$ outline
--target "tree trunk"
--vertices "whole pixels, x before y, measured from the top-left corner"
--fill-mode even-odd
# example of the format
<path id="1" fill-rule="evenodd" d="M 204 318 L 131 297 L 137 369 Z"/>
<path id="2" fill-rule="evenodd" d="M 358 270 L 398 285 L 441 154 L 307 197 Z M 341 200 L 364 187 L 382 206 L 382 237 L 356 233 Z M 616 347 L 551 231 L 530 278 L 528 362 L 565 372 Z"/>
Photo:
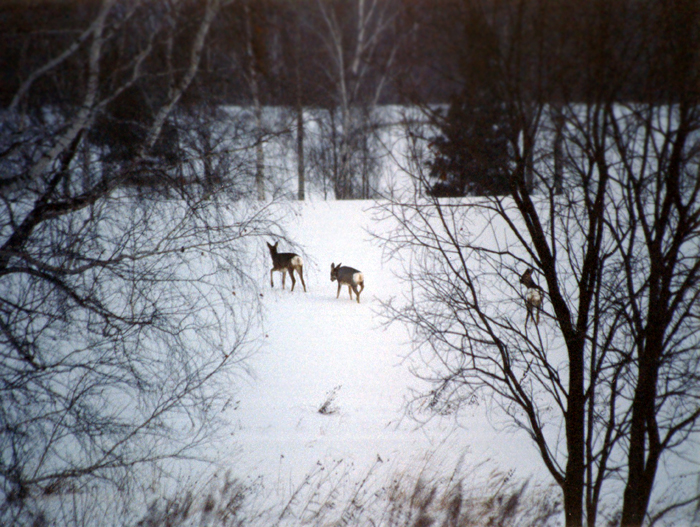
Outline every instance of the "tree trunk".
<path id="1" fill-rule="evenodd" d="M 550 249 L 536 209 L 530 197 L 526 180 L 526 163 L 524 159 L 515 175 L 513 197 L 519 210 L 529 226 L 533 247 L 541 261 L 553 310 L 565 341 L 568 353 L 568 367 L 569 371 L 567 405 L 565 420 L 566 444 L 568 457 L 563 479 L 562 488 L 564 499 L 565 525 L 569 527 L 581 527 L 583 523 L 584 482 L 585 470 L 585 361 L 584 357 L 587 315 L 590 306 L 591 290 L 587 288 L 589 279 L 582 278 L 583 290 L 579 304 L 579 320 L 575 326 L 572 322 L 571 313 L 564 298 L 560 293 L 557 284 L 558 280 L 554 256 Z M 599 248 L 594 235 L 589 234 L 589 243 L 581 277 L 592 277 L 596 275 L 595 270 Z M 598 198 L 596 204 L 600 210 L 604 203 Z M 603 190 L 599 189 L 599 198 L 603 195 Z"/>
<path id="2" fill-rule="evenodd" d="M 305 169 L 304 146 L 304 121 L 300 65 L 301 43 L 300 31 L 297 25 L 296 44 L 296 62 L 295 66 L 296 82 L 296 101 L 297 127 L 297 162 L 298 184 L 298 200 L 303 201 L 305 198 Z"/>
<path id="3" fill-rule="evenodd" d="M 256 124 L 258 131 L 256 139 L 256 173 L 255 177 L 258 200 L 262 201 L 265 200 L 264 169 L 264 156 L 262 130 L 262 108 L 258 98 L 255 102 L 255 106 Z"/>
<path id="4" fill-rule="evenodd" d="M 640 346 L 639 369 L 637 384 L 633 401 L 628 460 L 628 469 L 627 482 L 623 496 L 623 504 L 621 522 L 621 527 L 636 527 L 641 526 L 647 511 L 661 451 L 655 412 L 655 404 L 657 392 L 658 370 L 658 350 L 662 349 L 664 334 L 659 330 L 664 324 L 656 313 L 652 313 L 649 319 L 644 345 Z M 659 298 L 659 287 L 652 282 L 650 299 L 657 298 L 656 304 L 660 312 L 665 312 L 663 307 L 665 302 Z M 656 265 L 652 264 L 652 275 L 655 274 L 654 269 Z"/>
<path id="5" fill-rule="evenodd" d="M 555 104 L 553 119 L 555 129 L 554 133 L 553 154 L 554 158 L 553 163 L 554 178 L 553 185 L 555 194 L 558 195 L 562 194 L 563 190 L 563 137 L 565 121 L 560 105 Z"/>
<path id="6" fill-rule="evenodd" d="M 248 73 L 251 96 L 254 108 L 255 122 L 256 127 L 255 142 L 256 159 L 255 168 L 255 182 L 258 200 L 265 200 L 264 173 L 263 127 L 262 110 L 258 74 L 259 67 L 258 60 L 253 48 L 254 29 L 250 5 L 246 3 L 245 8 L 247 37 L 246 40 L 246 49 L 248 57 Z"/>
<path id="7" fill-rule="evenodd" d="M 567 403 L 566 422 L 566 438 L 568 457 L 565 471 L 564 500 L 565 523 L 567 527 L 579 527 L 583 525 L 584 468 L 585 441 L 584 400 L 584 371 L 583 342 L 570 346 L 569 359 L 569 391 Z"/>
<path id="8" fill-rule="evenodd" d="M 305 187 L 304 142 L 304 129 L 303 108 L 299 100 L 297 108 L 297 161 L 298 183 L 298 200 L 304 201 L 305 197 Z"/>
<path id="9" fill-rule="evenodd" d="M 633 408 L 630 435 L 630 449 L 628 457 L 628 474 L 627 483 L 623 496 L 623 506 L 620 527 L 638 527 L 642 525 L 648 506 L 658 463 L 658 452 L 650 439 L 648 447 L 646 438 L 654 426 L 649 426 L 648 414 L 653 412 L 655 396 L 648 386 L 637 390 L 633 404 Z M 649 377 L 649 373 L 645 374 L 640 373 L 640 384 L 647 385 L 652 380 L 642 381 L 641 376 Z"/>

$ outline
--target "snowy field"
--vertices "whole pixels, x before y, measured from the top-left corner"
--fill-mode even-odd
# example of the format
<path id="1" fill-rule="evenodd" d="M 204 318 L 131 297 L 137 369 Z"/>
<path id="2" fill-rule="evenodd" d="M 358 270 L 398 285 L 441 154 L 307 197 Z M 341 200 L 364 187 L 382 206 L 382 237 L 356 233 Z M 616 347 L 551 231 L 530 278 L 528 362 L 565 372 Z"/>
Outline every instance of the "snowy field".
<path id="1" fill-rule="evenodd" d="M 524 478 L 546 479 L 530 441 L 524 434 L 507 431 L 487 418 L 484 403 L 471 406 L 457 414 L 421 423 L 404 412 L 413 390 L 425 388 L 411 372 L 411 346 L 406 328 L 396 323 L 384 328 L 380 302 L 401 294 L 394 261 L 388 261 L 368 231 L 380 228 L 372 219 L 372 201 L 335 201 L 300 203 L 295 221 L 285 226 L 291 238 L 303 249 L 305 279 L 308 291 L 304 293 L 299 280 L 292 294 L 288 278 L 285 291 L 281 287 L 281 273 L 274 273 L 275 289 L 269 289 L 270 258 L 266 247 L 260 249 L 260 257 L 266 259 L 258 271 L 265 310 L 264 346 L 248 363 L 252 374 L 236 391 L 226 416 L 230 424 L 231 444 L 221 448 L 232 452 L 224 465 L 238 478 L 260 481 L 280 499 L 287 497 L 303 482 L 306 476 L 321 467 L 340 469 L 357 481 L 369 471 L 417 476 L 424 470 L 448 474 L 460 463 L 469 466 L 484 465 L 485 470 L 499 469 Z M 366 284 L 359 303 L 350 300 L 345 286 L 336 300 L 337 284 L 330 281 L 330 263 L 349 265 L 363 271 Z M 290 250 L 280 242 L 279 252 Z"/>

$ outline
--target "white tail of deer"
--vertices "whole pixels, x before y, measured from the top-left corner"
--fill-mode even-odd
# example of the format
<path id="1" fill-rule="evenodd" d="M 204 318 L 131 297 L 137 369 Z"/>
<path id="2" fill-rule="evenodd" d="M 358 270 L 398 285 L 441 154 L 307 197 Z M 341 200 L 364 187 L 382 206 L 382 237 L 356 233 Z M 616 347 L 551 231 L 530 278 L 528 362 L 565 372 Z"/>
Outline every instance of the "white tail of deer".
<path id="1" fill-rule="evenodd" d="M 539 324 L 541 308 L 542 308 L 542 293 L 538 289 L 530 288 L 526 291 L 525 297 L 527 312 L 525 323 L 525 329 L 527 326 L 528 319 L 532 319 L 537 326 Z"/>
<path id="2" fill-rule="evenodd" d="M 340 297 L 339 296 L 342 285 L 347 285 L 349 291 L 350 299 L 353 299 L 352 294 L 354 290 L 357 300 L 360 304 L 360 294 L 364 288 L 364 278 L 363 273 L 353 268 L 345 266 L 341 267 L 340 263 L 336 266 L 331 262 L 331 272 L 330 277 L 331 281 L 338 281 L 338 286 L 336 299 Z"/>
<path id="3" fill-rule="evenodd" d="M 537 326 L 539 323 L 541 310 L 544 297 L 544 292 L 540 286 L 533 281 L 532 276 L 533 268 L 529 268 L 520 276 L 520 282 L 528 288 L 525 294 L 525 300 L 527 312 L 525 322 L 525 328 L 527 328 L 527 323 L 531 318 Z"/>
<path id="4" fill-rule="evenodd" d="M 273 272 L 278 271 L 282 273 L 282 281 L 283 289 L 285 289 L 285 281 L 287 272 L 289 273 L 292 282 L 291 291 L 293 291 L 296 283 L 294 272 L 296 271 L 300 278 L 303 286 L 304 292 L 306 292 L 305 282 L 303 276 L 303 261 L 301 257 L 294 253 L 280 253 L 277 251 L 278 241 L 273 245 L 267 243 L 272 258 L 273 266 L 270 272 L 270 279 L 271 287 L 274 287 L 273 276 Z"/>

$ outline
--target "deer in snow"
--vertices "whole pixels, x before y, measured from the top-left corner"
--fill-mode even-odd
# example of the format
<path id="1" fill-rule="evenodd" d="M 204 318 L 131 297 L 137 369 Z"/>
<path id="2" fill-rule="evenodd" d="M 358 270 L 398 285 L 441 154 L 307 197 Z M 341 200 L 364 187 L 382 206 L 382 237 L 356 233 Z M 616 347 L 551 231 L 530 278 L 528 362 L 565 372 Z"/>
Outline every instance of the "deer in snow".
<path id="1" fill-rule="evenodd" d="M 282 273 L 282 281 L 283 289 L 285 289 L 285 281 L 287 272 L 289 273 L 292 282 L 291 291 L 293 291 L 296 283 L 294 271 L 297 272 L 302 283 L 305 293 L 306 289 L 303 274 L 303 261 L 301 257 L 294 253 L 279 253 L 277 249 L 279 241 L 272 245 L 266 242 L 272 258 L 273 266 L 270 272 L 270 279 L 271 287 L 274 287 L 273 278 L 273 272 L 278 271 Z"/>
<path id="2" fill-rule="evenodd" d="M 364 280 L 363 273 L 353 268 L 346 266 L 341 266 L 340 262 L 336 267 L 332 262 L 330 278 L 332 282 L 337 280 L 338 284 L 337 294 L 336 298 L 339 298 L 339 296 L 342 285 L 347 285 L 349 291 L 350 299 L 353 299 L 352 293 L 354 290 L 357 300 L 360 304 L 360 294 L 364 288 Z M 359 292 L 358 290 L 358 286 L 360 286 Z"/>
<path id="3" fill-rule="evenodd" d="M 527 328 L 528 319 L 532 319 L 537 326 L 539 324 L 540 314 L 544 297 L 544 291 L 532 278 L 533 268 L 528 268 L 520 277 L 520 283 L 524 285 L 527 289 L 525 295 L 525 299 L 527 311 L 525 322 L 525 328 Z"/>

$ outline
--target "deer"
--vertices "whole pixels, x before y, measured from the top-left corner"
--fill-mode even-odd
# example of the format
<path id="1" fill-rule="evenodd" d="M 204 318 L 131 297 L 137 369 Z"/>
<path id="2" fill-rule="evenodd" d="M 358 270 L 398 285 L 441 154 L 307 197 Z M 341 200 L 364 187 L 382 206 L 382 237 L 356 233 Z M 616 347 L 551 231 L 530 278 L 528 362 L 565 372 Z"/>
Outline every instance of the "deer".
<path id="1" fill-rule="evenodd" d="M 354 291 L 356 296 L 357 302 L 360 303 L 360 294 L 364 288 L 364 280 L 363 273 L 351 267 L 341 265 L 340 263 L 336 266 L 331 262 L 331 272 L 330 276 L 331 282 L 336 281 L 338 282 L 337 297 L 338 299 L 342 285 L 347 285 L 351 301 L 353 298 L 352 292 Z M 358 290 L 358 286 L 360 286 L 359 292 Z"/>
<path id="2" fill-rule="evenodd" d="M 297 272 L 302 283 L 304 291 L 306 293 L 306 288 L 303 276 L 303 261 L 301 257 L 294 253 L 279 253 L 277 249 L 279 241 L 272 245 L 268 242 L 266 242 L 269 249 L 273 264 L 270 274 L 270 286 L 274 288 L 273 275 L 274 270 L 282 273 L 282 285 L 284 290 L 287 271 L 289 273 L 292 282 L 291 291 L 293 291 L 296 283 L 294 271 Z"/>
<path id="3" fill-rule="evenodd" d="M 531 318 L 536 325 L 539 325 L 540 314 L 544 297 L 544 291 L 532 278 L 533 268 L 528 268 L 520 277 L 520 283 L 524 285 L 527 289 L 525 295 L 525 299 L 527 312 L 525 322 L 525 330 L 527 327 L 527 323 Z"/>

